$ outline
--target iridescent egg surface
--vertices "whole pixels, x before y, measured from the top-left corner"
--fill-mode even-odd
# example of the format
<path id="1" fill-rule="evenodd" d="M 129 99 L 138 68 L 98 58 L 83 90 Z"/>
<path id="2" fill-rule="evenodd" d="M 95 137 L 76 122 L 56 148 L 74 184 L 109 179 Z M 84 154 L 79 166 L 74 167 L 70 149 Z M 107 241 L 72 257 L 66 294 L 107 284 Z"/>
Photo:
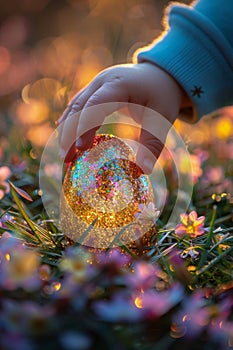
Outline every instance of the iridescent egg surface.
<path id="1" fill-rule="evenodd" d="M 147 205 L 154 200 L 153 191 L 148 176 L 143 174 L 135 162 L 135 155 L 132 149 L 123 141 L 119 138 L 113 135 L 103 134 L 95 137 L 92 147 L 85 151 L 77 151 L 76 157 L 68 167 L 63 184 L 63 191 L 61 199 L 60 214 L 60 220 L 63 231 L 71 240 L 93 248 L 104 249 L 124 245 L 135 249 L 136 242 L 141 241 L 142 245 L 146 246 L 150 243 L 153 230 L 153 223 L 149 220 L 138 222 L 135 215 L 139 210 L 139 204 L 143 204 Z"/>

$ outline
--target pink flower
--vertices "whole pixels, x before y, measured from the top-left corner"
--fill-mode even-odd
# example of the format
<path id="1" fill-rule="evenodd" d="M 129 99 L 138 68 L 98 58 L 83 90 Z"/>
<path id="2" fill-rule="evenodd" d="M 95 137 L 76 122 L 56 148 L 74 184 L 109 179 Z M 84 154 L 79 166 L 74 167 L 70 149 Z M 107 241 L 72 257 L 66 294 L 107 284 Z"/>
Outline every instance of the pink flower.
<path id="1" fill-rule="evenodd" d="M 209 185 L 210 181 L 213 184 L 217 184 L 221 183 L 224 179 L 225 177 L 223 168 L 220 166 L 213 167 L 211 166 L 207 167 L 205 171 L 206 173 L 204 177 L 204 181 Z"/>
<path id="2" fill-rule="evenodd" d="M 110 265 L 114 266 L 119 269 L 121 268 L 130 262 L 131 258 L 129 255 L 124 252 L 124 254 L 120 249 L 116 248 L 112 248 L 112 249 L 106 252 L 105 251 L 99 252 L 96 254 L 97 260 L 97 262 L 101 264 L 102 266 L 106 265 Z"/>
<path id="3" fill-rule="evenodd" d="M 136 264 L 132 273 L 126 276 L 126 281 L 128 282 L 128 286 L 135 289 L 140 290 L 146 290 L 154 286 L 156 280 L 158 280 L 159 269 L 158 267 L 148 263 L 144 261 L 138 261 L 140 262 L 136 262 Z"/>
<path id="4" fill-rule="evenodd" d="M 184 296 L 183 293 L 183 289 L 181 285 L 177 283 L 173 285 L 170 289 L 165 291 L 159 292 L 155 290 L 148 290 L 144 292 L 136 294 L 133 298 L 134 300 L 135 306 L 143 311 L 145 317 L 150 319 L 151 318 L 156 318 L 161 316 L 181 301 Z"/>
<path id="5" fill-rule="evenodd" d="M 181 223 L 176 226 L 175 230 L 175 234 L 180 237 L 182 238 L 185 236 L 190 236 L 190 238 L 195 238 L 203 234 L 204 232 L 204 227 L 203 229 L 205 217 L 204 216 L 198 217 L 196 211 L 193 211 L 189 214 L 182 214 L 180 215 Z"/>
<path id="6" fill-rule="evenodd" d="M 3 166 L 1 167 L 0 168 L 0 201 L 4 196 L 6 192 L 7 194 L 10 190 L 10 187 L 8 183 L 4 180 L 6 180 L 10 177 L 11 173 L 11 171 L 7 166 Z"/>
<path id="7" fill-rule="evenodd" d="M 201 161 L 199 157 L 197 155 L 191 154 L 190 157 L 191 162 L 192 166 L 192 175 L 194 184 L 197 183 L 197 182 L 201 176 L 203 172 L 201 166 Z"/>

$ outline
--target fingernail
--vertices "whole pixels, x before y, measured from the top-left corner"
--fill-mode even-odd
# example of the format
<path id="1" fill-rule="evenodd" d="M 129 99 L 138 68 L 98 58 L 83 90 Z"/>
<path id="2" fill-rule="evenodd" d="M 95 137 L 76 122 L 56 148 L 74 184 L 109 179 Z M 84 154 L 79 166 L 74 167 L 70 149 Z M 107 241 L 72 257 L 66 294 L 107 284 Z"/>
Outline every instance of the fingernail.
<path id="1" fill-rule="evenodd" d="M 79 148 L 83 146 L 83 142 L 81 138 L 79 137 L 76 142 L 76 147 Z"/>

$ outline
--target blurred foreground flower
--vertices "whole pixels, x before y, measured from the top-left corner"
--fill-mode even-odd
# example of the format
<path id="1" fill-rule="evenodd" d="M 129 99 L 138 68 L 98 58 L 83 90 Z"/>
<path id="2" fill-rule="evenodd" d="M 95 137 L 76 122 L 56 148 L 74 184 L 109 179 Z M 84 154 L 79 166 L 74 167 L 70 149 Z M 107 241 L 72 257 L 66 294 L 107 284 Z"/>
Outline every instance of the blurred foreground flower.
<path id="1" fill-rule="evenodd" d="M 159 216 L 160 212 L 155 206 L 153 202 L 150 202 L 147 207 L 145 204 L 139 204 L 139 213 L 138 211 L 135 215 L 136 219 L 143 221 L 150 221 L 150 220 L 155 224 Z"/>
<path id="2" fill-rule="evenodd" d="M 205 332 L 210 334 L 211 338 L 216 340 L 221 345 L 220 349 L 228 349 L 227 342 L 229 345 L 232 338 L 233 323 L 230 320 L 231 312 L 233 304 L 233 298 L 227 298 L 218 303 L 218 306 L 211 304 L 205 296 L 204 290 L 197 290 L 188 298 L 186 297 L 182 303 L 180 310 L 174 315 L 174 322 L 179 330 L 183 330 L 182 334 L 191 339 L 199 337 Z"/>
<path id="3" fill-rule="evenodd" d="M 1 349 L 6 350 L 16 350 L 14 349 L 21 350 L 34 350 L 35 348 L 31 340 L 29 340 L 27 336 L 23 336 L 23 335 L 19 333 L 6 331 L 4 334 L 4 337 L 1 337 L 0 342 Z"/>
<path id="4" fill-rule="evenodd" d="M 108 251 L 105 251 L 97 252 L 96 256 L 97 258 L 97 263 L 101 264 L 102 266 L 109 265 L 114 266 L 118 269 L 119 269 L 126 265 L 130 262 L 131 258 L 128 254 L 124 252 L 124 253 L 119 249 L 117 248 L 113 248 Z"/>
<path id="5" fill-rule="evenodd" d="M 186 236 L 190 236 L 190 238 L 195 238 L 203 234 L 204 232 L 204 227 L 203 229 L 205 217 L 204 216 L 198 217 L 196 211 L 192 211 L 190 214 L 182 214 L 180 215 L 181 223 L 176 226 L 175 230 L 175 234 L 181 238 L 185 237 Z"/>
<path id="6" fill-rule="evenodd" d="M 182 174 L 191 175 L 193 183 L 196 184 L 202 174 L 202 163 L 203 159 L 202 154 L 188 154 L 190 155 L 185 154 L 183 150 L 182 149 L 178 149 L 177 155 L 179 162 L 178 160 L 179 166 L 179 170 Z"/>
<path id="7" fill-rule="evenodd" d="M 162 291 L 158 292 L 154 290 L 149 290 L 145 292 L 138 293 L 134 298 L 134 302 L 137 308 L 141 309 L 146 318 L 155 318 L 159 317 L 163 315 L 181 301 L 184 295 L 183 288 L 180 283 L 174 283 L 169 290 Z"/>
<path id="8" fill-rule="evenodd" d="M 119 295 L 114 296 L 112 300 L 108 301 L 102 301 L 104 300 L 99 301 L 94 304 L 94 309 L 96 313 L 100 318 L 100 319 L 111 322 L 136 322 L 141 319 L 143 318 L 143 314 L 140 309 L 139 309 L 130 301 L 123 295 L 117 294 Z"/>
<path id="9" fill-rule="evenodd" d="M 54 315 L 54 310 L 51 306 L 45 305 L 47 306 L 40 305 L 33 301 L 19 301 L 9 300 L 5 299 L 3 305 L 1 316 L 1 322 L 4 328 L 11 332 L 22 334 L 24 335 L 29 334 L 34 334 L 38 335 L 42 334 L 46 334 L 54 325 L 49 322 L 50 318 Z"/>
<path id="10" fill-rule="evenodd" d="M 0 199 L 2 199 L 4 197 L 5 193 L 9 193 L 10 189 L 10 188 L 9 184 L 5 181 L 9 178 L 11 174 L 11 170 L 6 166 L 2 166 L 1 168 L 0 166 Z"/>
<path id="11" fill-rule="evenodd" d="M 0 218 L 0 227 L 5 228 L 7 228 L 6 224 L 8 221 L 13 222 L 15 221 L 15 217 L 9 214 L 10 213 L 7 213 L 3 214 Z M 11 236 L 10 233 L 9 236 Z M 2 236 L 1 239 L 3 236 L 2 234 Z"/>
<path id="12" fill-rule="evenodd" d="M 74 283 L 80 283 L 84 282 L 90 278 L 92 274 L 91 271 L 91 253 L 90 255 L 87 251 L 80 249 L 71 248 L 66 250 L 66 254 L 60 263 L 60 269 L 68 276 L 69 276 Z"/>
<path id="13" fill-rule="evenodd" d="M 144 291 L 154 286 L 155 285 L 155 281 L 158 280 L 159 268 L 158 266 L 155 266 L 151 264 L 144 261 L 140 261 L 136 263 L 134 268 L 133 273 L 131 273 L 126 276 L 126 280 L 129 288 L 133 288 L 137 290 Z"/>
<path id="14" fill-rule="evenodd" d="M 8 290 L 12 290 L 20 287 L 26 290 L 31 291 L 36 289 L 40 287 L 41 283 L 39 272 L 39 268 L 40 262 L 39 257 L 36 252 L 28 249 L 18 240 L 6 233 L 0 238 L 0 267 L 1 271 L 0 278 L 0 285 Z"/>

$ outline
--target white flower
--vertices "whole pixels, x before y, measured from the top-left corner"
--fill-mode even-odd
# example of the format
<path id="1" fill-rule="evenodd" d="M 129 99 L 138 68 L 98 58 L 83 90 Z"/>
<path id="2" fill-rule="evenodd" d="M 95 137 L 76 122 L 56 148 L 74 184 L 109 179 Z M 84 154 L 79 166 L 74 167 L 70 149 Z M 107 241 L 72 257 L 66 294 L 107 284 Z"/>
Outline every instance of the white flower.
<path id="1" fill-rule="evenodd" d="M 159 216 L 160 212 L 155 206 L 153 202 L 150 202 L 147 207 L 145 204 L 139 204 L 138 208 L 139 210 L 135 215 L 136 219 L 143 221 L 153 221 L 154 225 L 155 224 Z"/>

